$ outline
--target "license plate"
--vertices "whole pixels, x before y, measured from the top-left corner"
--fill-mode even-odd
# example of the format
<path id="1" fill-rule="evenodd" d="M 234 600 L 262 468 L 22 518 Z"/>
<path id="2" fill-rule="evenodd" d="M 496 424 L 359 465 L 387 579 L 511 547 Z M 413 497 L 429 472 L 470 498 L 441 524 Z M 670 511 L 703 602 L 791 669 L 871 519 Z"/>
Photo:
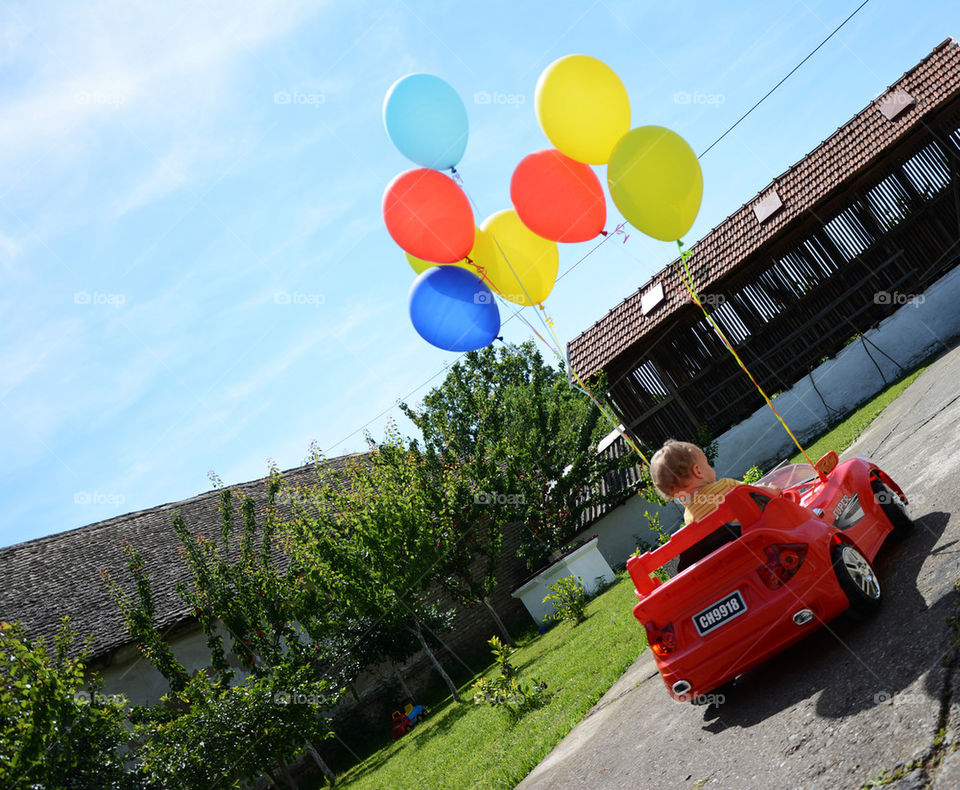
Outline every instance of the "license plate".
<path id="1" fill-rule="evenodd" d="M 702 636 L 734 618 L 746 612 L 747 608 L 739 591 L 735 591 L 693 616 L 693 621 L 698 633 Z"/>

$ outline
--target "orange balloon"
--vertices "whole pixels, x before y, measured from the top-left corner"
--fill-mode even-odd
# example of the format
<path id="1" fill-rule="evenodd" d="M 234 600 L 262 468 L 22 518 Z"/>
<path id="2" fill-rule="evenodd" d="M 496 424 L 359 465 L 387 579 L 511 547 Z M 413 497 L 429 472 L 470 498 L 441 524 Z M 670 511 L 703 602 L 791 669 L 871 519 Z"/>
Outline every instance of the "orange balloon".
<path id="1" fill-rule="evenodd" d="M 465 193 L 451 178 L 436 170 L 420 168 L 403 172 L 393 179 L 385 190 L 382 206 L 384 220 L 388 231 L 396 243 L 409 254 L 421 259 L 441 263 L 452 263 L 467 257 L 473 245 L 475 230 L 473 213 Z"/>
<path id="2" fill-rule="evenodd" d="M 606 204 L 600 180 L 589 165 L 574 160 L 555 149 L 546 149 L 529 154 L 519 164 L 512 175 L 510 191 L 512 203 L 521 220 L 530 230 L 547 239 L 560 242 L 578 242 L 592 239 L 602 231 L 606 220 Z"/>

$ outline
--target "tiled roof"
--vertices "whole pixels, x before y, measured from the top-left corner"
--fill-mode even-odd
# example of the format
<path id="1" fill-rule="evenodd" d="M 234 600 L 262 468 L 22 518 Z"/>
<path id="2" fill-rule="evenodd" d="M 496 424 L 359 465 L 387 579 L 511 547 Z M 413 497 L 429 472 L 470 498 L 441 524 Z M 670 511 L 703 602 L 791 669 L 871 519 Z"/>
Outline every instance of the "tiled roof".
<path id="1" fill-rule="evenodd" d="M 886 91 L 804 158 L 775 179 L 754 198 L 721 223 L 693 246 L 688 261 L 698 290 L 705 288 L 735 268 L 739 263 L 827 197 L 840 185 L 866 169 L 888 148 L 918 126 L 926 116 L 946 105 L 960 93 L 960 44 L 950 37 Z M 674 272 L 675 260 L 569 344 L 570 365 L 581 376 L 591 376 L 622 353 L 632 349 L 647 333 L 688 302 L 679 289 L 681 285 Z M 641 310 L 641 297 L 659 283 L 664 283 L 664 300 L 645 317 Z M 775 191 L 784 205 L 761 223 L 754 209 Z M 915 100 L 912 105 L 897 91 L 902 91 Z M 776 206 L 776 199 L 766 206 Z"/>
<path id="2" fill-rule="evenodd" d="M 91 658 L 107 654 L 130 642 L 118 610 L 99 574 L 103 568 L 131 594 L 133 586 L 121 545 L 127 540 L 140 552 L 153 585 L 157 625 L 163 630 L 189 619 L 189 613 L 175 591 L 177 582 L 188 579 L 185 564 L 178 554 L 179 540 L 172 526 L 173 511 L 179 509 L 190 532 L 216 538 L 220 536 L 219 491 L 213 490 L 178 502 L 170 503 L 0 549 L 0 621 L 21 621 L 29 637 L 51 637 L 59 631 L 61 617 L 69 615 L 78 636 L 74 646 L 77 650 L 88 633 L 94 635 Z M 252 497 L 260 506 L 266 502 L 266 478 L 262 478 L 229 487 Z M 310 482 L 314 466 L 308 465 L 281 472 L 288 486 Z M 340 467 L 365 454 L 359 453 L 326 460 L 327 467 Z"/>

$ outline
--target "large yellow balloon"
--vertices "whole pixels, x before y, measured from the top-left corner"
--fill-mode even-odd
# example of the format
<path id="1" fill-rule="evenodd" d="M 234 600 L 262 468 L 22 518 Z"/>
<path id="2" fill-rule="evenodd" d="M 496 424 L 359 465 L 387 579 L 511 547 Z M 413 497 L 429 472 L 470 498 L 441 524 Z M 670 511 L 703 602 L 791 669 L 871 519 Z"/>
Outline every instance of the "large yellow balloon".
<path id="1" fill-rule="evenodd" d="M 541 237 L 526 227 L 513 209 L 499 211 L 489 217 L 481 224 L 474 246 L 476 257 L 470 256 L 476 261 L 485 282 L 507 300 L 524 305 L 538 304 L 544 301 L 552 289 L 558 273 L 559 259 L 557 243 Z"/>
<path id="2" fill-rule="evenodd" d="M 568 55 L 553 62 L 543 71 L 537 83 L 535 95 L 535 110 L 542 129 L 554 147 L 577 161 L 593 164 L 602 164 L 607 162 L 616 143 L 630 129 L 630 105 L 626 89 L 616 73 L 602 61 L 587 55 Z"/>
<path id="3" fill-rule="evenodd" d="M 614 202 L 625 218 L 639 230 L 659 240 L 672 241 L 682 238 L 690 229 L 698 213 L 702 197 L 702 173 L 695 153 L 683 138 L 671 130 L 657 126 L 644 126 L 630 131 L 618 142 L 610 158 L 607 174 L 609 191 Z"/>

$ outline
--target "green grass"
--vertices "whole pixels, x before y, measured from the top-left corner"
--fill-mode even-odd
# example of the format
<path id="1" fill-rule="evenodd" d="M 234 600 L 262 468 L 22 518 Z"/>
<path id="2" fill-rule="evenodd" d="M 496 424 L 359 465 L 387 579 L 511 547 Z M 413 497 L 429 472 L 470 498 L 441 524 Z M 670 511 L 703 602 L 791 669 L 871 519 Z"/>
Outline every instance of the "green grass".
<path id="1" fill-rule="evenodd" d="M 839 455 L 850 446 L 884 409 L 902 393 L 927 367 L 925 363 L 885 389 L 831 429 L 817 438 L 814 443 L 806 447 L 808 457 L 815 462 L 827 452 L 834 449 Z M 789 463 L 799 463 L 805 459 L 798 452 Z"/>
<path id="2" fill-rule="evenodd" d="M 514 788 L 575 725 L 646 647 L 645 633 L 633 617 L 634 587 L 628 576 L 620 577 L 612 587 L 587 604 L 587 619 L 577 627 L 563 622 L 544 634 L 521 639 L 511 661 L 520 671 L 520 680 L 543 679 L 548 685 L 548 702 L 515 721 L 504 711 L 472 703 L 471 679 L 460 688 L 465 703 L 454 703 L 449 697 L 431 710 L 428 718 L 405 735 L 339 776 L 337 787 L 352 790 L 431 790 L 473 788 Z M 495 669 L 492 663 L 483 674 L 492 678 Z"/>

